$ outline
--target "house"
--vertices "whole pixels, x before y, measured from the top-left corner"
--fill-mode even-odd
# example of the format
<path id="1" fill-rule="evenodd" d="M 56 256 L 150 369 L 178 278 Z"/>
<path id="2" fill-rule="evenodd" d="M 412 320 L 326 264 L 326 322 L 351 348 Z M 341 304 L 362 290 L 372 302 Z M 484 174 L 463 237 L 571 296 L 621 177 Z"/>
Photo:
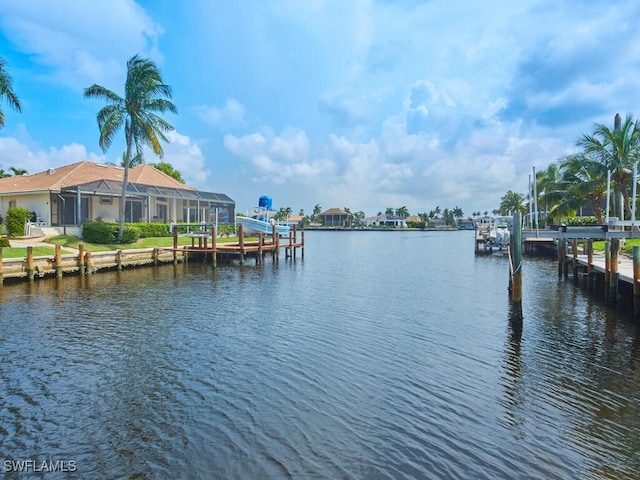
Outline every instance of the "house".
<path id="1" fill-rule="evenodd" d="M 33 211 L 39 226 L 55 228 L 59 233 L 80 235 L 82 223 L 90 220 L 117 221 L 122 190 L 124 167 L 84 161 L 29 175 L 15 176 L 0 179 L 0 216 L 10 207 L 20 207 Z M 129 169 L 125 215 L 125 222 L 153 222 L 234 224 L 235 216 L 235 202 L 225 194 L 201 191 L 183 184 L 149 164 L 141 164 Z"/>
<path id="2" fill-rule="evenodd" d="M 352 215 L 339 208 L 331 208 L 323 212 L 318 215 L 319 216 L 324 227 L 352 227 Z"/>
<path id="3" fill-rule="evenodd" d="M 407 227 L 406 221 L 400 217 L 395 215 L 387 214 L 381 214 L 374 217 L 368 217 L 364 219 L 365 226 L 384 227 Z"/>
<path id="4" fill-rule="evenodd" d="M 279 222 L 292 227 L 295 225 L 298 227 L 302 227 L 304 217 L 300 215 L 291 215 L 285 219 L 281 222 Z"/>

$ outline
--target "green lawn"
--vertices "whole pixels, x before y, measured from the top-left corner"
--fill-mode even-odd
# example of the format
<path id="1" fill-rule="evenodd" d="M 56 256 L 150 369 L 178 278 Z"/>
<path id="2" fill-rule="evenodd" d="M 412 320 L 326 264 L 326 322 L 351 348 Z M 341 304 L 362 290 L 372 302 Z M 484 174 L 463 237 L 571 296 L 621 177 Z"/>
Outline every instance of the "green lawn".
<path id="1" fill-rule="evenodd" d="M 4 247 L 2 250 L 2 259 L 17 258 L 26 258 L 27 254 L 27 247 Z M 39 246 L 34 246 L 33 251 L 33 256 L 55 256 L 55 247 Z M 63 248 L 62 253 L 71 253 L 70 251 L 66 251 L 65 252 Z"/>
<path id="2" fill-rule="evenodd" d="M 173 246 L 173 237 L 157 237 L 143 238 L 134 243 L 128 244 L 95 244 L 89 243 L 75 236 L 56 236 L 52 237 L 47 237 L 44 241 L 48 243 L 56 244 L 76 249 L 82 244 L 85 251 L 95 252 L 96 251 L 109 251 L 121 249 L 147 248 L 164 247 L 169 247 Z M 180 246 L 187 245 L 191 245 L 192 239 L 188 237 L 178 237 L 178 243 Z M 238 237 L 227 237 L 223 238 L 218 238 L 217 242 L 221 243 L 238 241 Z M 196 238 L 195 242 L 197 245 L 198 241 Z"/>
<path id="3" fill-rule="evenodd" d="M 626 240 L 622 249 L 622 253 L 630 255 L 634 254 L 633 253 L 633 246 L 640 246 L 640 239 L 634 238 L 632 239 L 626 239 Z M 604 252 L 605 248 L 605 241 L 600 240 L 598 241 L 594 241 L 593 244 L 594 251 Z"/>

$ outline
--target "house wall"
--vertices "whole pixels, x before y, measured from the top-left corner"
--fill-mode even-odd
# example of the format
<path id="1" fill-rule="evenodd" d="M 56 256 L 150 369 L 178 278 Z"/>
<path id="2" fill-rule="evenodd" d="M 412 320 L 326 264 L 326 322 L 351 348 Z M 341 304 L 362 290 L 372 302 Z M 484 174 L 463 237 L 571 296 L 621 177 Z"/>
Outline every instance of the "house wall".
<path id="1" fill-rule="evenodd" d="M 119 215 L 119 205 L 120 199 L 113 197 L 97 196 L 95 197 L 90 197 L 90 205 L 89 210 L 91 219 L 96 220 L 102 219 L 100 220 L 107 222 L 116 222 Z"/>
<path id="2" fill-rule="evenodd" d="M 5 196 L 0 197 L 0 215 L 4 218 L 7 210 L 10 206 L 12 201 L 15 201 L 15 207 L 20 208 L 25 208 L 36 213 L 36 216 L 48 224 L 50 224 L 51 218 L 50 219 L 49 197 L 49 193 L 40 193 L 38 194 L 29 194 Z"/>

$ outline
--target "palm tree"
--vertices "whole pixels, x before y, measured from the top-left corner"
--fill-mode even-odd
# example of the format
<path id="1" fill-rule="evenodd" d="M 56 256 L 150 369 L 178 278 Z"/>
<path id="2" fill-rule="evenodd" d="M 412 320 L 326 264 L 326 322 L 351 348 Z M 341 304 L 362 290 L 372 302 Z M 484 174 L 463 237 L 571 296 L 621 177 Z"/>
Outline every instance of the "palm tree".
<path id="1" fill-rule="evenodd" d="M 523 194 L 517 193 L 510 190 L 501 198 L 500 208 L 499 206 L 498 212 L 503 215 L 511 215 L 517 211 L 523 214 L 525 214 L 527 210 L 524 202 L 525 198 Z"/>
<path id="2" fill-rule="evenodd" d="M 18 176 L 25 175 L 28 173 L 26 169 L 15 167 L 10 167 L 10 169 L 13 173 L 14 176 Z"/>
<path id="3" fill-rule="evenodd" d="M 621 193 L 623 205 L 616 201 L 614 207 L 614 212 L 621 219 L 625 218 L 624 211 L 630 211 L 629 196 L 629 188 L 632 183 L 632 169 L 634 162 L 640 160 L 640 127 L 638 121 L 634 121 L 631 115 L 627 115 L 624 123 L 617 122 L 620 116 L 616 116 L 616 124 L 613 130 L 602 124 L 595 124 L 595 129 L 592 135 L 584 135 L 577 142 L 577 146 L 581 147 L 585 155 L 595 161 L 602 164 L 607 170 L 611 171 L 611 179 L 618 194 L 613 197 L 617 200 Z"/>
<path id="4" fill-rule="evenodd" d="M 560 167 L 563 172 L 563 181 L 566 189 L 564 202 L 575 209 L 579 208 L 583 201 L 587 202 L 591 205 L 594 215 L 601 224 L 603 221 L 603 204 L 607 194 L 607 187 L 606 183 L 607 173 L 606 167 L 601 163 L 593 160 L 583 154 L 579 153 L 574 155 L 567 156 L 560 161 Z"/>
<path id="5" fill-rule="evenodd" d="M 408 218 L 410 215 L 408 208 L 405 206 L 401 207 L 396 210 L 396 215 L 401 218 L 404 219 Z"/>
<path id="6" fill-rule="evenodd" d="M 123 236 L 129 167 L 136 156 L 142 155 L 143 146 L 149 146 L 158 157 L 164 156 L 161 141 L 168 141 L 164 134 L 174 130 L 173 126 L 155 113 L 168 111 L 177 114 L 177 109 L 171 101 L 172 95 L 171 87 L 164 83 L 157 67 L 152 61 L 135 55 L 127 63 L 127 73 L 124 98 L 102 86 L 95 84 L 84 90 L 84 98 L 96 98 L 106 100 L 108 104 L 97 113 L 97 120 L 100 132 L 99 145 L 106 152 L 120 128 L 124 125 L 126 148 L 124 159 L 124 174 L 119 214 L 119 240 Z"/>
<path id="7" fill-rule="evenodd" d="M 0 99 L 4 98 L 10 107 L 21 113 L 21 105 L 18 97 L 14 94 L 12 84 L 12 78 L 6 70 L 6 63 L 4 59 L 0 58 Z M 4 112 L 0 108 L 0 128 L 4 127 L 5 123 Z"/>
<path id="8" fill-rule="evenodd" d="M 456 221 L 459 221 L 464 215 L 463 210 L 456 206 L 451 212 Z"/>
<path id="9" fill-rule="evenodd" d="M 5 169 L 0 168 L 0 178 L 6 178 L 11 176 L 11 174 L 5 171 L 3 170 Z"/>
<path id="10" fill-rule="evenodd" d="M 394 215 L 394 209 L 391 207 L 387 207 L 385 211 L 385 214 L 388 215 Z"/>

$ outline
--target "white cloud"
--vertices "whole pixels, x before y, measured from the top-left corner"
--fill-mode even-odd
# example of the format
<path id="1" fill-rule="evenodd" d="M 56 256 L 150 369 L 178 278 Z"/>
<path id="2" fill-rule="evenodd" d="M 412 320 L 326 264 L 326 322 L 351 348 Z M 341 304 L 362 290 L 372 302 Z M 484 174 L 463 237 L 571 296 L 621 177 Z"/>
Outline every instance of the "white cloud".
<path id="1" fill-rule="evenodd" d="M 167 134 L 169 143 L 164 146 L 164 156 L 162 160 L 171 164 L 174 168 L 180 172 L 187 185 L 195 187 L 205 191 L 216 191 L 221 189 L 223 185 L 212 185 L 209 179 L 212 175 L 212 171 L 208 169 L 206 159 L 198 145 L 192 142 L 189 137 L 174 131 Z M 156 163 L 161 160 L 147 156 L 147 162 Z"/>
<path id="2" fill-rule="evenodd" d="M 246 115 L 245 108 L 238 100 L 231 98 L 227 98 L 224 106 L 220 108 L 204 106 L 198 106 L 193 109 L 197 116 L 203 121 L 213 126 L 227 128 L 240 126 L 244 125 L 246 121 L 245 116 Z"/>

